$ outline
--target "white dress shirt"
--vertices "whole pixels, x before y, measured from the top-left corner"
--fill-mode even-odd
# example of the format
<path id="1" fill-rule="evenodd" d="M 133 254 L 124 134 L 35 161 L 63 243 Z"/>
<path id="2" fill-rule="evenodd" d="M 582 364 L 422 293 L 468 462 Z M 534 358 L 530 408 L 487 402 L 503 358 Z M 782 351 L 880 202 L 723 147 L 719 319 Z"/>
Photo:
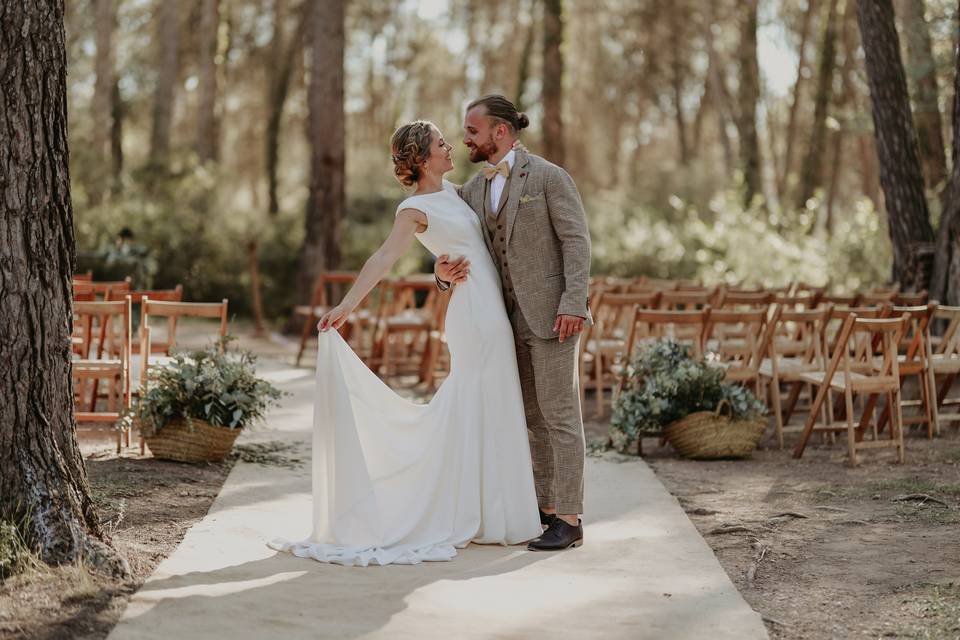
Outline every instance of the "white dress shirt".
<path id="1" fill-rule="evenodd" d="M 493 177 L 490 187 L 491 203 L 492 211 L 497 212 L 503 189 L 507 179 L 499 173 Z M 515 152 L 512 148 L 501 162 L 506 161 L 511 171 L 515 160 Z M 495 166 L 490 163 L 490 166 Z"/>

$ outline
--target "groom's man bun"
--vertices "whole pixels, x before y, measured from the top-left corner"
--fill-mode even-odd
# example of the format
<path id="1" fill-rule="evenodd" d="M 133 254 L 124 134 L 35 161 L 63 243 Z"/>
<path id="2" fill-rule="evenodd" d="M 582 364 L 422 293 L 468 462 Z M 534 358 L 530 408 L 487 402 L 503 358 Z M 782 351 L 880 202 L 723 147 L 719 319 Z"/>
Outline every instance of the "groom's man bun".
<path id="1" fill-rule="evenodd" d="M 503 95 L 495 94 L 490 94 L 473 101 L 467 106 L 467 111 L 479 106 L 485 107 L 487 115 L 497 121 L 505 124 L 510 128 L 512 135 L 517 135 L 519 131 L 529 126 L 530 122 L 528 116 L 522 112 L 518 112 L 515 105 Z"/>

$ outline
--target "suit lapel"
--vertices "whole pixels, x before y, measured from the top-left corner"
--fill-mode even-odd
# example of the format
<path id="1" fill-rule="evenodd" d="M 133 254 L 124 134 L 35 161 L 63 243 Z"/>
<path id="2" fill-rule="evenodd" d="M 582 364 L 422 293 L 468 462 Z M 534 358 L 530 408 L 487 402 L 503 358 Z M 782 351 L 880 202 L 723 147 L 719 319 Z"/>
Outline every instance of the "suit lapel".
<path id="1" fill-rule="evenodd" d="M 528 156 L 525 152 L 517 151 L 516 156 L 517 160 L 514 167 L 511 172 L 511 178 L 509 184 L 509 195 L 504 206 L 506 218 L 506 243 L 509 245 L 514 225 L 516 221 L 519 199 L 529 173 L 527 166 L 529 162 Z"/>

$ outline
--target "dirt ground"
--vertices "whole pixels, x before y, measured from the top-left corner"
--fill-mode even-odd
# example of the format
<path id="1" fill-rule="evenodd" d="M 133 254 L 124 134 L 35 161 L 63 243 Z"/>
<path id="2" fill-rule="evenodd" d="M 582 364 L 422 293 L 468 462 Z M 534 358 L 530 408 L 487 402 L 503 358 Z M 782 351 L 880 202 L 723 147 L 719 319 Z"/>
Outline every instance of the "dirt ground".
<path id="1" fill-rule="evenodd" d="M 860 468 L 848 468 L 841 444 L 810 446 L 799 461 L 765 441 L 751 459 L 738 461 L 695 461 L 679 459 L 668 446 L 660 448 L 655 439 L 644 442 L 648 461 L 669 491 L 676 496 L 748 603 L 764 617 L 772 639 L 877 638 L 960 639 L 960 435 L 956 426 L 947 427 L 943 436 L 931 441 L 912 433 L 907 442 L 907 464 L 894 465 L 892 451 L 865 451 Z M 594 419 L 587 424 L 589 438 L 601 439 L 607 425 Z"/>
<path id="2" fill-rule="evenodd" d="M 121 616 L 129 596 L 137 590 L 160 562 L 174 550 L 190 527 L 207 513 L 236 458 L 267 464 L 287 464 L 300 462 L 286 456 L 283 449 L 266 445 L 237 445 L 234 457 L 222 463 L 191 465 L 157 460 L 148 455 L 142 459 L 136 446 L 124 451 L 121 457 L 116 456 L 108 432 L 96 433 L 83 429 L 79 435 L 94 499 L 115 546 L 128 560 L 134 577 L 128 581 L 114 581 L 95 576 L 81 567 L 48 568 L 40 565 L 0 584 L 0 639 L 91 640 L 105 638 Z"/>

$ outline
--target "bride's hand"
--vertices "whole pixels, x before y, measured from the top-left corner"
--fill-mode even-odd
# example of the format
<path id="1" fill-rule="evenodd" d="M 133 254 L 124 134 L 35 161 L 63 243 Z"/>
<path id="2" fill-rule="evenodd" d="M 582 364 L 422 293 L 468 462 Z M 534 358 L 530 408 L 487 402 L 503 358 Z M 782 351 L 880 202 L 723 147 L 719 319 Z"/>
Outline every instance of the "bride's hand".
<path id="1" fill-rule="evenodd" d="M 512 150 L 517 150 L 525 152 L 530 152 L 519 139 L 514 141 L 512 145 Z"/>
<path id="2" fill-rule="evenodd" d="M 318 332 L 323 332 L 332 328 L 339 330 L 341 326 L 345 323 L 349 316 L 350 310 L 340 305 L 338 305 L 327 312 L 323 315 L 317 325 Z"/>

